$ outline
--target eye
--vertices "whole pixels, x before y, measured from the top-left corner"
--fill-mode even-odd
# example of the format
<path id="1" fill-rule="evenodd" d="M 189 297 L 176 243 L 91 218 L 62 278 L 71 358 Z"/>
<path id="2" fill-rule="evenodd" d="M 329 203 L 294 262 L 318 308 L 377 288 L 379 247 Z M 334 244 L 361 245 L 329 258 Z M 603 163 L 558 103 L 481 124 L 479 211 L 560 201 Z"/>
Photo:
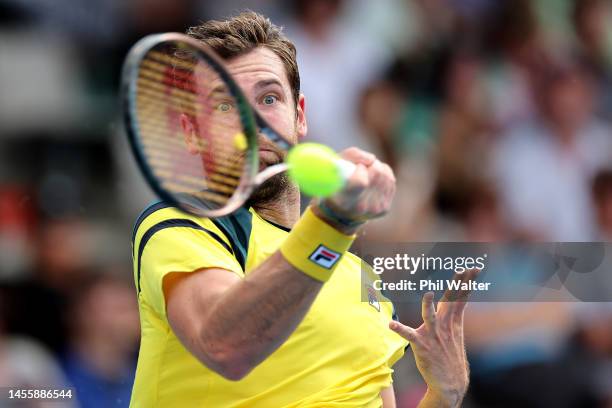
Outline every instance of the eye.
<path id="1" fill-rule="evenodd" d="M 219 103 L 217 106 L 217 110 L 221 112 L 228 112 L 232 109 L 232 105 L 231 104 L 227 102 L 222 102 L 224 103 Z"/>
<path id="2" fill-rule="evenodd" d="M 262 101 L 264 105 L 271 105 L 275 103 L 278 99 L 275 95 L 266 95 L 263 99 Z"/>

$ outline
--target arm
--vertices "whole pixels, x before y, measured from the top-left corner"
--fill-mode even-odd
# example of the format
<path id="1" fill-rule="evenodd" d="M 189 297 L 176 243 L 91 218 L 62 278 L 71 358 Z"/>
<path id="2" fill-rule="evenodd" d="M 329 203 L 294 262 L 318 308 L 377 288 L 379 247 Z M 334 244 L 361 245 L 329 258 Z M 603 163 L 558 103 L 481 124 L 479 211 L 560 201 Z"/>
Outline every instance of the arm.
<path id="1" fill-rule="evenodd" d="M 242 279 L 229 271 L 211 268 L 191 273 L 176 273 L 167 275 L 164 284 L 168 320 L 176 335 L 190 352 L 211 369 L 231 380 L 240 380 L 266 358 L 284 342 L 302 320 L 322 287 L 322 283 L 306 275 L 294 267 L 278 251 Z M 367 219 L 379 216 L 388 210 L 394 191 L 395 180 L 390 169 L 375 159 L 373 155 L 350 148 L 343 156 L 358 164 L 357 169 L 344 190 L 330 201 L 334 208 L 341 210 L 344 217 Z M 315 214 L 345 234 L 355 233 L 355 228 L 343 227 L 326 218 L 314 208 Z"/>
<path id="2" fill-rule="evenodd" d="M 383 402 L 383 408 L 396 408 L 396 403 L 394 389 L 392 383 L 390 386 L 382 390 L 380 394 Z"/>
<path id="3" fill-rule="evenodd" d="M 282 344 L 303 318 L 323 284 L 295 269 L 277 252 L 244 279 L 229 271 L 220 269 L 207 269 L 188 274 L 181 273 L 171 274 L 164 282 L 168 320 L 173 330 L 186 348 L 208 367 L 231 380 L 239 380 Z"/>
<path id="4" fill-rule="evenodd" d="M 417 329 L 412 328 L 395 321 L 390 323 L 390 328 L 410 341 L 415 357 L 417 367 L 428 386 L 427 392 L 419 405 L 420 408 L 439 407 L 459 407 L 467 390 L 469 379 L 469 372 L 464 343 L 463 328 L 463 316 L 469 294 L 468 290 L 453 293 L 449 290 L 444 295 L 436 310 L 433 300 L 433 292 L 426 293 L 423 298 L 422 309 L 423 324 Z M 471 270 L 455 277 L 462 282 L 475 279 L 478 270 Z"/>

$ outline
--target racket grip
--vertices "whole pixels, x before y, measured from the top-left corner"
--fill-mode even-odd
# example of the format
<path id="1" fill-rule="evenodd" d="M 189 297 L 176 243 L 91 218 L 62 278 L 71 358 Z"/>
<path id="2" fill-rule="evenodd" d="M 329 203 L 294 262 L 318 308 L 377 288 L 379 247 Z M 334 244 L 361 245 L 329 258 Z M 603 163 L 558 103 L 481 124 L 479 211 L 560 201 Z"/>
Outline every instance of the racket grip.
<path id="1" fill-rule="evenodd" d="M 344 182 L 346 183 L 347 180 L 352 176 L 356 169 L 356 165 L 352 162 L 342 159 L 337 159 L 336 161 L 336 165 L 339 171 Z"/>

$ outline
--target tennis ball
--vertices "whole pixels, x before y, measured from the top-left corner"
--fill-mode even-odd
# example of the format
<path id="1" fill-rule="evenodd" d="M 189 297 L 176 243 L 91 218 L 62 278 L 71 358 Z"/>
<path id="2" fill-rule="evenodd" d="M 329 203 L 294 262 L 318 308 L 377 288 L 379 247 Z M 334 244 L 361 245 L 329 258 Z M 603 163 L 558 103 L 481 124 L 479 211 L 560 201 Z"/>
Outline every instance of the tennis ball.
<path id="1" fill-rule="evenodd" d="M 235 149 L 241 151 L 243 151 L 247 149 L 248 145 L 246 137 L 243 132 L 239 132 L 234 135 L 234 141 L 233 139 Z"/>
<path id="2" fill-rule="evenodd" d="M 297 145 L 290 150 L 287 156 L 286 161 L 288 165 L 288 173 L 291 179 L 297 183 L 301 191 L 310 196 L 319 197 L 327 197 L 332 195 L 338 191 L 343 187 L 345 180 L 337 164 L 339 157 L 334 150 L 327 146 L 315 143 L 303 143 Z"/>

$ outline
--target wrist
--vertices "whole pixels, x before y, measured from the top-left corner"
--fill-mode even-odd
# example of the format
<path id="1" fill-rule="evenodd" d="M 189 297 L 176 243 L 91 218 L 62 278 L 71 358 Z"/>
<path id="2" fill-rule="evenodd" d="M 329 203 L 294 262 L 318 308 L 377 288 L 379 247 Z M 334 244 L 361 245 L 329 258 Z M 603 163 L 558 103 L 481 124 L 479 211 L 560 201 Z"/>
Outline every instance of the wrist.
<path id="1" fill-rule="evenodd" d="M 345 252 L 349 249 L 356 235 L 342 232 L 336 229 L 317 216 L 309 207 L 294 226 L 281 246 L 280 251 L 286 260 L 298 270 L 314 279 L 324 282 L 330 278 L 335 268 Z"/>
<path id="2" fill-rule="evenodd" d="M 362 221 L 351 220 L 340 215 L 324 201 L 320 200 L 314 202 L 311 206 L 313 213 L 320 219 L 340 232 L 347 235 L 352 235 L 356 233 L 359 228 L 366 222 Z"/>

